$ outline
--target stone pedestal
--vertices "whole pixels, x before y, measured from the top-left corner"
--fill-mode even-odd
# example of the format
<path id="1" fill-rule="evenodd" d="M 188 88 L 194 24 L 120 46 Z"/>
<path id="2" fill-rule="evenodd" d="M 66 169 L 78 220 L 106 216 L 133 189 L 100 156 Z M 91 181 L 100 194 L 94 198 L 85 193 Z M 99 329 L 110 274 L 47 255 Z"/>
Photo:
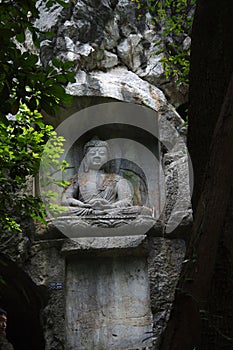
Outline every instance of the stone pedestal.
<path id="1" fill-rule="evenodd" d="M 146 240 L 145 236 L 133 236 L 135 237 L 91 238 L 84 238 L 63 248 L 63 252 L 66 256 L 66 350 L 105 350 L 142 349 L 151 344 L 152 334 L 152 316 L 150 306 L 150 296 L 148 276 Z"/>

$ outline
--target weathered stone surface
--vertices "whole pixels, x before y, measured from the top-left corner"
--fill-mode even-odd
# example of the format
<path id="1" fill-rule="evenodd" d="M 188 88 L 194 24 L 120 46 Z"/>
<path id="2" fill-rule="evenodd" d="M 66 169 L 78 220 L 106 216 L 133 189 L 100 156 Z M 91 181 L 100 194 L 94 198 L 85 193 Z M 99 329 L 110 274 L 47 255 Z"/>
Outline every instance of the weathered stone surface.
<path id="1" fill-rule="evenodd" d="M 14 235 L 8 234 L 6 234 L 2 233 L 0 239 L 0 253 L 4 254 L 10 257 L 12 261 L 23 265 L 26 260 L 27 260 L 29 251 L 31 246 L 31 241 L 28 236 L 22 233 L 19 233 Z M 33 232 L 33 225 L 29 225 L 28 230 L 28 232 Z"/>
<path id="2" fill-rule="evenodd" d="M 101 237 L 93 238 L 95 237 L 87 238 L 80 238 L 76 240 L 66 240 L 62 248 L 62 253 L 66 256 L 75 255 L 85 253 L 89 253 L 96 256 L 103 257 L 109 256 L 111 257 L 120 255 L 125 256 L 129 255 L 140 256 L 147 255 L 149 247 L 146 235 L 142 235 L 138 236 L 134 236 L 112 237 Z"/>
<path id="3" fill-rule="evenodd" d="M 36 21 L 36 26 L 43 30 L 56 31 L 57 33 L 55 38 L 42 42 L 41 55 L 42 64 L 45 64 L 54 57 L 75 62 L 77 74 L 80 68 L 89 71 L 100 69 L 107 70 L 117 65 L 124 67 L 135 73 L 143 79 L 162 89 L 170 100 L 177 105 L 183 103 L 187 98 L 187 90 L 182 86 L 178 87 L 174 82 L 165 78 L 163 66 L 161 62 L 162 55 L 159 51 L 161 46 L 155 44 L 162 40 L 155 28 L 151 23 L 150 16 L 146 14 L 146 10 L 141 10 L 139 15 L 136 2 L 125 0 L 107 1 L 101 0 L 96 7 L 96 2 L 91 0 L 86 1 L 82 0 L 71 2 L 69 8 L 64 9 L 58 5 L 54 6 L 49 9 L 45 6 L 44 2 L 38 1 L 38 5 L 40 12 L 40 19 Z M 189 44 L 188 38 L 184 44 L 185 48 Z"/>
<path id="4" fill-rule="evenodd" d="M 119 218 L 115 217 L 110 218 L 102 217 L 78 217 L 74 216 L 62 217 L 51 221 L 48 226 L 48 231 L 54 231 L 59 230 L 61 233 L 75 241 L 83 237 L 100 237 L 110 238 L 115 236 L 118 237 L 131 236 L 138 236 L 143 234 L 147 232 L 152 227 L 156 224 L 156 219 L 149 216 L 138 215 L 133 217 L 127 216 Z"/>
<path id="5" fill-rule="evenodd" d="M 159 89 L 138 77 L 136 74 L 122 67 L 117 67 L 105 72 L 100 72 L 102 71 L 87 73 L 84 71 L 79 71 L 76 77 L 76 83 L 70 83 L 67 87 L 67 92 L 75 96 L 99 96 L 110 97 L 122 101 L 143 104 L 157 111 L 167 103 L 164 94 Z"/>
<path id="6" fill-rule="evenodd" d="M 169 199 L 169 204 L 167 207 L 167 213 L 166 211 L 167 219 L 166 232 L 169 233 L 173 231 L 175 226 L 177 228 L 177 223 L 181 223 L 182 219 L 187 219 L 192 220 L 191 200 L 190 193 L 190 184 L 187 180 L 186 175 L 189 171 L 188 167 L 187 154 L 181 158 L 173 161 L 167 169 L 166 177 L 167 189 L 167 196 Z"/>
<path id="7" fill-rule="evenodd" d="M 57 26 L 60 21 L 63 21 L 63 16 L 67 16 L 67 12 L 68 10 L 63 8 L 63 6 L 56 4 L 50 7 L 46 6 L 47 1 L 38 0 L 36 5 L 40 12 L 39 17 L 40 18 L 35 21 L 35 26 L 42 31 L 52 31 Z M 64 0 L 64 2 L 68 2 L 68 0 Z"/>
<path id="8" fill-rule="evenodd" d="M 84 326 L 82 333 L 87 334 L 92 328 L 92 336 L 86 337 L 91 341 L 96 341 L 101 338 L 101 342 L 112 341 L 110 349 L 134 349 L 130 346 L 125 346 L 129 340 L 139 339 L 139 343 L 135 345 L 135 349 L 142 349 L 139 344 L 141 340 L 137 336 L 145 331 L 151 332 L 151 326 L 133 326 L 133 332 L 130 328 L 130 334 L 136 335 L 131 339 L 125 327 L 120 327 L 111 323 L 107 329 L 106 322 L 107 317 L 102 317 L 101 309 L 106 311 L 106 307 L 110 306 L 110 314 L 105 314 L 114 318 L 115 306 L 119 301 L 115 300 L 109 289 L 108 282 L 111 277 L 113 266 L 109 261 L 119 261 L 120 267 L 116 269 L 121 277 L 123 268 L 126 274 L 132 275 L 133 267 L 140 265 L 141 257 L 150 252 L 148 261 L 149 267 L 150 295 L 154 327 L 153 333 L 148 333 L 149 343 L 153 341 L 154 345 L 148 348 L 157 349 L 162 332 L 169 317 L 171 305 L 174 296 L 175 288 L 185 250 L 184 242 L 180 240 L 166 240 L 162 238 L 151 238 L 148 243 L 146 236 L 129 236 L 131 237 L 87 238 L 79 239 L 76 243 L 62 240 L 38 241 L 32 247 L 26 270 L 38 285 L 43 285 L 49 287 L 51 282 L 61 282 L 67 279 L 69 294 L 68 300 L 63 290 L 51 290 L 48 306 L 43 310 L 43 321 L 45 329 L 46 350 L 54 349 L 62 349 L 62 344 L 64 340 L 64 300 L 72 301 L 72 306 L 69 310 L 67 316 L 73 318 L 76 312 L 83 312 L 83 308 L 90 306 L 89 319 L 82 318 L 78 324 L 79 330 Z M 60 254 L 70 257 L 74 264 L 69 274 L 73 279 L 78 278 L 78 288 L 71 288 L 68 277 L 64 270 L 64 259 Z M 99 283 L 106 284 L 100 290 L 97 309 L 93 309 L 93 287 L 94 289 L 97 275 Z M 90 284 L 88 289 L 86 283 L 84 303 L 78 309 L 73 303 L 75 297 L 78 305 L 84 292 L 80 286 L 85 281 Z M 98 319 L 102 326 L 93 331 L 91 320 L 92 316 Z M 104 289 L 108 295 L 108 301 L 112 300 L 113 304 L 101 305 L 106 298 L 101 294 Z M 130 290 L 122 294 L 117 291 L 115 297 L 121 297 L 127 301 Z M 127 335 L 127 339 L 116 340 L 112 334 L 119 333 Z M 132 266 L 127 270 L 127 262 L 133 254 Z M 77 333 L 72 331 L 72 335 L 67 335 L 72 343 Z M 82 349 L 93 349 L 93 343 L 86 345 Z M 128 288 L 137 288 L 130 281 Z M 125 311 L 117 309 L 121 315 L 125 315 Z M 143 286 L 145 287 L 146 274 L 143 278 Z M 98 268 L 104 274 L 101 278 Z M 145 318 L 138 319 L 144 324 Z M 92 277 L 88 281 L 87 277 L 90 273 Z M 122 283 L 113 283 L 122 287 Z M 87 297 L 92 299 L 86 303 Z M 86 290 L 91 290 L 87 296 Z M 129 308 L 129 315 L 133 315 Z M 97 334 L 103 334 L 98 338 Z M 145 290 L 141 293 L 146 295 Z M 139 313 L 141 309 L 136 308 Z M 84 259 L 81 263 L 79 259 Z"/>
<path id="9" fill-rule="evenodd" d="M 142 35 L 138 34 L 130 34 L 127 39 L 122 40 L 118 46 L 117 47 L 117 51 L 118 55 L 122 61 L 127 67 L 131 67 L 132 70 L 135 71 L 140 67 L 141 63 L 141 55 L 143 48 L 141 43 Z"/>
<path id="10" fill-rule="evenodd" d="M 108 69 L 113 68 L 113 67 L 118 65 L 118 59 L 117 55 L 109 51 L 105 50 L 104 52 L 104 56 L 100 66 L 99 67 L 99 68 Z"/>
<path id="11" fill-rule="evenodd" d="M 66 304 L 66 338 L 67 350 L 76 350 L 77 348 L 81 350 L 104 349 L 141 349 L 150 344 L 152 339 L 146 340 L 152 329 L 152 317 L 150 309 L 149 287 L 146 263 L 146 258 L 133 257 L 117 258 L 86 258 L 82 259 L 77 257 L 67 261 Z"/>
<path id="12" fill-rule="evenodd" d="M 153 334 L 154 350 L 158 350 L 162 333 L 165 328 L 170 315 L 171 307 L 174 297 L 175 290 L 185 252 L 185 245 L 183 240 L 169 240 L 162 238 L 152 238 L 149 244 L 151 249 L 148 261 L 149 267 L 149 276 L 151 292 L 151 305 L 154 323 Z"/>
<path id="13" fill-rule="evenodd" d="M 65 306 L 64 284 L 65 280 L 65 263 L 60 251 L 64 241 L 65 240 L 61 239 L 60 240 L 40 241 L 35 242 L 30 251 L 30 256 L 24 268 L 25 270 L 37 286 L 42 286 L 49 291 L 49 296 L 48 303 L 41 314 L 42 324 L 44 330 L 45 346 L 45 350 L 64 350 L 64 328 Z"/>
<path id="14" fill-rule="evenodd" d="M 146 235 L 137 237 L 86 238 L 78 239 L 76 244 L 70 241 L 65 243 L 62 250 L 68 259 L 66 276 L 67 304 L 66 328 L 68 349 L 76 349 L 77 343 L 80 349 L 144 349 L 146 345 L 151 344 L 151 339 L 145 340 L 152 330 L 152 315 L 150 309 L 149 289 L 146 256 L 148 249 Z"/>

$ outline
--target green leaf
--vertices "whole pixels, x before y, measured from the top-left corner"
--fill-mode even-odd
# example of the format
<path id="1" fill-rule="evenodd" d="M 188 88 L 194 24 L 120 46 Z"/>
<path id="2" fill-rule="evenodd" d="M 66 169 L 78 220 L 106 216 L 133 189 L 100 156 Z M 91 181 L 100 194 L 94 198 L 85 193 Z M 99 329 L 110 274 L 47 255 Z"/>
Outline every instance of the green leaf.
<path id="1" fill-rule="evenodd" d="M 57 76 L 57 81 L 60 83 L 67 83 L 67 80 L 65 76 L 64 75 L 61 75 Z"/>
<path id="2" fill-rule="evenodd" d="M 34 66 L 38 61 L 38 56 L 36 55 L 32 55 L 28 56 L 28 57 L 26 61 L 26 63 L 30 65 L 30 66 Z"/>
<path id="3" fill-rule="evenodd" d="M 64 70 L 68 70 L 74 66 L 74 63 L 70 61 L 66 61 L 68 62 L 65 62 L 63 66 Z"/>
<path id="4" fill-rule="evenodd" d="M 76 82 L 75 75 L 75 73 L 73 72 L 69 72 L 65 74 L 67 75 L 66 76 L 69 82 L 74 83 Z"/>
<path id="5" fill-rule="evenodd" d="M 52 61 L 52 63 L 55 67 L 60 68 L 62 67 L 63 63 L 57 59 L 55 58 L 53 58 Z"/>
<path id="6" fill-rule="evenodd" d="M 49 8 L 52 6 L 53 6 L 54 2 L 55 1 L 50 0 L 46 3 L 46 7 Z"/>
<path id="7" fill-rule="evenodd" d="M 65 89 L 60 85 L 52 85 L 54 86 L 50 86 L 47 91 L 48 92 L 54 94 L 56 97 L 60 98 L 64 98 L 64 97 L 66 93 L 65 94 Z"/>
<path id="8" fill-rule="evenodd" d="M 46 32 L 46 37 L 49 38 L 54 38 L 55 36 L 55 32 Z"/>
<path id="9" fill-rule="evenodd" d="M 16 35 L 16 40 L 21 43 L 23 43 L 25 40 L 25 35 L 24 31 Z"/>

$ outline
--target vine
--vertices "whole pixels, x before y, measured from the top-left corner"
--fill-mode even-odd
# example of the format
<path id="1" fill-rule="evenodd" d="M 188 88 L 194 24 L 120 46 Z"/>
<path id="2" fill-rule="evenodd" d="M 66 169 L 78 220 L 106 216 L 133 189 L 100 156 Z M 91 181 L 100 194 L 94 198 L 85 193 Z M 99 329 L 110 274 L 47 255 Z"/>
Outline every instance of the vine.
<path id="1" fill-rule="evenodd" d="M 150 20 L 160 35 L 161 33 L 161 40 L 155 43 L 156 46 L 160 46 L 161 48 L 156 54 L 164 53 L 161 59 L 164 69 L 166 78 L 173 78 L 178 85 L 183 84 L 189 84 L 189 70 L 191 34 L 194 13 L 196 0 L 148 0 L 146 4 L 143 4 L 141 0 L 133 0 L 136 2 L 138 10 L 146 7 L 151 17 Z"/>

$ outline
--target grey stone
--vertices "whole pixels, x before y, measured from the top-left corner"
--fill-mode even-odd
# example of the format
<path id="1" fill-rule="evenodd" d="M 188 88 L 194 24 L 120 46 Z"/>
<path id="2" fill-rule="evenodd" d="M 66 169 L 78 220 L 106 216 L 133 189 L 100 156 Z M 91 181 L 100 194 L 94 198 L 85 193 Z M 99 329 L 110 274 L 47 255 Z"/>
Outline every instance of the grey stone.
<path id="1" fill-rule="evenodd" d="M 183 240 L 167 240 L 163 238 L 152 238 L 149 244 L 151 248 L 148 261 L 149 267 L 149 276 L 151 292 L 151 306 L 154 320 L 153 335 L 154 350 L 159 348 L 162 333 L 165 328 L 170 315 L 172 303 L 174 299 L 175 291 L 176 286 L 185 253 L 185 245 Z"/>
<path id="2" fill-rule="evenodd" d="M 67 92 L 75 96 L 84 96 L 82 95 L 90 96 L 92 95 L 110 97 L 122 101 L 133 102 L 143 104 L 157 111 L 164 105 L 166 104 L 166 100 L 162 91 L 140 78 L 134 73 L 129 71 L 123 67 L 116 67 L 106 72 L 100 72 L 102 71 L 87 73 L 80 70 L 76 77 L 76 83 L 68 84 L 67 88 Z M 93 85 L 89 83 L 91 78 L 98 82 L 98 87 L 93 92 Z"/>
<path id="3" fill-rule="evenodd" d="M 104 57 L 100 64 L 100 68 L 106 69 L 113 68 L 113 67 L 118 65 L 118 58 L 116 54 L 110 52 L 105 50 L 104 53 Z"/>
<path id="4" fill-rule="evenodd" d="M 36 241 L 31 248 L 28 261 L 24 266 L 24 269 L 36 285 L 49 290 L 49 298 L 48 303 L 41 313 L 42 324 L 44 331 L 45 342 L 46 344 L 45 350 L 64 350 L 64 328 L 65 306 L 64 284 L 65 280 L 65 264 L 60 251 L 64 241 L 62 238 L 57 240 L 50 240 Z M 58 283 L 62 287 L 57 290 L 50 287 L 54 283 Z"/>
<path id="5" fill-rule="evenodd" d="M 62 216 L 57 219 L 51 221 L 48 225 L 48 231 L 54 231 L 59 230 L 61 233 L 75 241 L 80 238 L 87 237 L 104 237 L 106 238 L 114 236 L 118 237 L 131 236 L 137 236 L 141 234 L 149 231 L 156 223 L 156 219 L 150 216 L 136 215 L 130 216 L 130 215 L 119 217 L 113 217 L 97 216 L 93 217 L 87 215 L 83 217 L 73 215 L 71 216 Z"/>
<path id="6" fill-rule="evenodd" d="M 191 43 L 191 38 L 188 36 L 184 39 L 183 44 L 183 50 L 187 50 L 190 49 Z"/>
<path id="7" fill-rule="evenodd" d="M 174 80 L 165 78 L 163 66 L 161 62 L 163 54 L 158 51 L 164 47 L 162 43 L 163 39 L 152 24 L 149 15 L 144 10 L 140 10 L 141 16 L 139 20 L 137 9 L 137 4 L 129 0 L 107 1 L 101 0 L 96 7 L 95 1 L 91 0 L 79 0 L 70 4 L 69 9 L 64 9 L 59 5 L 54 6 L 50 9 L 46 8 L 43 2 L 38 1 L 38 7 L 40 11 L 40 18 L 36 22 L 37 27 L 44 30 L 56 30 L 57 34 L 56 38 L 50 41 L 50 45 L 46 44 L 41 51 L 41 59 L 43 64 L 47 64 L 54 56 L 63 60 L 68 60 L 75 61 L 78 74 L 78 69 L 83 68 L 86 70 L 91 71 L 98 69 L 109 70 L 117 64 L 127 68 L 143 79 L 155 85 L 163 90 L 172 103 L 179 105 L 187 100 L 187 88 L 183 85 L 177 86 Z M 85 55 L 85 60 L 79 53 L 76 44 L 80 46 L 87 44 L 91 45 L 95 50 L 94 54 Z M 189 45 L 188 36 L 184 42 L 184 48 Z M 106 50 L 111 52 L 111 54 L 106 54 Z M 57 40 L 59 36 L 63 40 Z M 68 43 L 64 48 L 64 42 Z"/>
<path id="8" fill-rule="evenodd" d="M 113 251 L 115 252 L 114 254 L 128 254 L 132 254 L 132 252 L 142 255 L 146 255 L 148 247 L 147 242 L 146 235 L 129 236 L 125 236 L 121 237 L 102 237 L 80 238 L 75 241 L 73 240 L 66 240 L 62 248 L 62 252 L 65 256 L 73 254 L 80 254 L 81 251 L 91 252 L 93 255 L 93 251 L 95 252 L 95 256 L 106 256 L 106 254 L 113 256 Z"/>
<path id="9" fill-rule="evenodd" d="M 95 1 L 90 0 L 89 2 L 78 0 L 75 4 L 73 9 L 72 16 L 78 28 L 78 34 L 79 40 L 85 43 L 88 42 L 93 42 L 95 41 L 99 43 L 103 38 L 103 30 L 107 21 L 111 18 L 112 14 L 112 10 L 108 1 L 103 0 L 99 2 L 97 6 Z"/>
<path id="10" fill-rule="evenodd" d="M 77 257 L 67 261 L 66 305 L 66 342 L 68 350 L 85 349 L 85 350 L 100 349 L 130 349 L 134 348 L 141 349 L 150 344 L 152 339 L 145 340 L 152 331 L 152 316 L 150 311 L 148 278 L 145 258 L 128 257 L 123 260 L 119 258 L 91 258 L 79 258 Z"/>
<path id="11" fill-rule="evenodd" d="M 110 50 L 116 47 L 118 42 L 120 38 L 119 28 L 118 25 L 118 21 L 116 16 L 113 17 L 113 18 L 108 21 L 105 27 L 105 33 L 102 45 L 108 50 Z"/>
<path id="12" fill-rule="evenodd" d="M 47 1 L 38 0 L 36 4 L 36 5 L 39 10 L 39 17 L 34 23 L 35 26 L 40 30 L 45 32 L 47 31 L 48 32 L 52 31 L 53 28 L 58 26 L 58 22 L 59 24 L 61 20 L 62 22 L 63 20 L 64 15 L 65 17 L 67 16 L 67 12 L 69 12 L 69 9 L 66 9 L 62 6 L 58 4 L 58 3 L 48 8 L 46 5 Z M 64 0 L 64 2 L 69 2 L 69 0 Z"/>
<path id="13" fill-rule="evenodd" d="M 123 176 L 116 169 L 106 168 L 106 164 L 110 158 L 111 147 L 109 142 L 94 138 L 85 143 L 84 148 L 84 153 L 78 171 L 72 178 L 62 193 L 61 204 L 63 207 L 63 214 L 53 221 L 54 226 L 61 227 L 63 233 L 70 237 L 75 238 L 84 235 L 90 236 L 102 235 L 102 228 L 109 227 L 109 236 L 116 234 L 114 228 L 122 228 L 122 232 L 118 235 L 127 235 L 132 231 L 134 235 L 141 230 L 143 225 L 148 224 L 148 220 L 152 218 L 152 226 L 153 224 L 153 209 L 142 203 L 142 186 L 138 186 L 139 181 L 143 180 L 141 177 L 131 170 L 128 158 L 121 166 L 121 171 L 127 170 L 128 174 L 132 174 L 137 180 L 136 184 Z M 113 150 L 118 146 L 113 144 Z M 94 231 L 98 228 L 98 232 Z M 75 217 L 77 220 L 72 219 Z"/>
<path id="14" fill-rule="evenodd" d="M 141 64 L 142 46 L 140 43 L 142 36 L 143 35 L 137 34 L 130 34 L 127 39 L 124 39 L 117 47 L 117 51 L 119 56 L 122 61 L 126 66 L 131 68 L 133 71 L 137 70 L 140 66 Z"/>

